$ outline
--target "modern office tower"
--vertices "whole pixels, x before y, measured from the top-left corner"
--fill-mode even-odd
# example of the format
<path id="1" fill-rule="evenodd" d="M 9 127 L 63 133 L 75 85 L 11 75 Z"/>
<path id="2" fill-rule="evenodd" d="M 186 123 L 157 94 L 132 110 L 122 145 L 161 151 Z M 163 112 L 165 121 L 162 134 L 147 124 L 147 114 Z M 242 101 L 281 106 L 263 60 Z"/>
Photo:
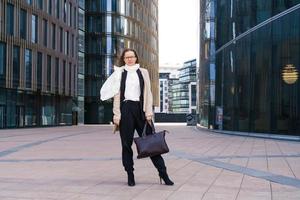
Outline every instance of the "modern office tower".
<path id="1" fill-rule="evenodd" d="M 152 83 L 152 91 L 155 97 L 154 102 L 157 106 L 159 104 L 158 63 L 158 1 L 154 0 L 141 1 L 139 0 L 86 0 L 85 8 L 86 26 L 85 34 L 86 38 L 85 61 L 85 124 L 98 123 L 109 123 L 112 119 L 112 103 L 108 101 L 102 103 L 99 98 L 99 91 L 102 85 L 107 78 L 113 71 L 113 65 L 118 65 L 117 61 L 121 53 L 124 48 L 132 48 L 138 51 L 140 64 L 144 67 L 148 69 Z"/>
<path id="2" fill-rule="evenodd" d="M 196 59 L 195 59 L 184 62 L 183 67 L 179 69 L 179 79 L 172 82 L 174 83 L 170 86 L 170 95 L 169 99 L 171 103 L 169 107 L 170 112 L 177 113 L 196 113 Z"/>
<path id="3" fill-rule="evenodd" d="M 0 128 L 43 126 L 72 124 L 72 116 L 75 115 L 72 109 L 76 100 L 77 92 L 76 84 L 77 78 L 77 50 L 76 39 L 78 34 L 76 17 L 78 9 L 78 3 L 74 0 L 18 0 L 1 0 L 0 3 Z"/>
<path id="4" fill-rule="evenodd" d="M 300 0 L 250 0 L 230 0 L 203 0 L 200 4 L 200 52 L 199 83 L 199 111 L 198 124 L 210 128 L 234 131 L 257 132 L 265 133 L 299 135 L 300 131 L 300 83 L 299 79 L 300 59 Z"/>

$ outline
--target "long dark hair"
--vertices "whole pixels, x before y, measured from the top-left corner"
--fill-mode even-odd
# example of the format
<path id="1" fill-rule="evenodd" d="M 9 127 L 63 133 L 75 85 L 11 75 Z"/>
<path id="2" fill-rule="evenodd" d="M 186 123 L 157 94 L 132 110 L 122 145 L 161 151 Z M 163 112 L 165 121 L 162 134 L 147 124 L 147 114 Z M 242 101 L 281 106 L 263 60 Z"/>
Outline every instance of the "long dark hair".
<path id="1" fill-rule="evenodd" d="M 125 48 L 127 49 L 124 49 L 119 60 L 119 66 L 124 66 L 126 64 L 124 60 L 125 53 L 129 51 L 130 51 L 134 52 L 136 59 L 136 63 L 139 63 L 139 59 L 137 53 L 134 49 L 129 48 Z"/>

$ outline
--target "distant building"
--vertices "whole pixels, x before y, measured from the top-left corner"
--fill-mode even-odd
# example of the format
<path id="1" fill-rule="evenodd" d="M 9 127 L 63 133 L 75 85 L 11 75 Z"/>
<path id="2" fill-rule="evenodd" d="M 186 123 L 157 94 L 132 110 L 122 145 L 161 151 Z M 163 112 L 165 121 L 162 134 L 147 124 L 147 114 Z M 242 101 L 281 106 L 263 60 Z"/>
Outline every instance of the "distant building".
<path id="1" fill-rule="evenodd" d="M 174 79 L 169 91 L 171 104 L 169 107 L 170 112 L 177 113 L 195 113 L 196 111 L 196 59 L 195 59 L 188 61 L 184 62 L 184 63 L 183 67 L 179 69 L 179 79 Z"/>
<path id="2" fill-rule="evenodd" d="M 179 73 L 178 69 L 183 66 L 180 65 L 180 64 L 163 63 L 165 64 L 160 65 L 159 70 L 159 83 L 160 97 L 160 101 L 159 105 L 155 107 L 155 113 L 168 113 L 170 112 L 169 108 L 169 104 L 170 98 L 169 100 L 170 94 L 170 88 L 173 82 L 172 80 L 177 78 Z"/>
<path id="3" fill-rule="evenodd" d="M 159 107 L 155 107 L 155 112 L 158 113 L 168 113 L 169 111 L 169 96 L 168 98 L 169 90 L 169 77 L 170 73 L 159 73 L 160 95 L 160 102 Z"/>
<path id="4" fill-rule="evenodd" d="M 160 68 L 160 71 L 168 71 L 168 73 L 160 72 L 160 107 L 155 107 L 155 112 L 160 113 L 158 112 L 165 113 L 195 113 L 196 109 L 196 59 L 184 62 L 183 66 L 181 68 L 177 67 L 173 67 L 169 66 L 169 67 L 163 66 L 165 67 Z"/>

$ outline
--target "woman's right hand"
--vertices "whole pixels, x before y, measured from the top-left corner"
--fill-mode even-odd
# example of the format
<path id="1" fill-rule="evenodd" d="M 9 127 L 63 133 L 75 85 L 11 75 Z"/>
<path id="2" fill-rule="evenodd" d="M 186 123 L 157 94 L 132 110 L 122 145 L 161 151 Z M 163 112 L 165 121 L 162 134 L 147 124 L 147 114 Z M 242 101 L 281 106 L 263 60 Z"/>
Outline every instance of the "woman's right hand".
<path id="1" fill-rule="evenodd" d="M 113 119 L 113 123 L 118 126 L 119 126 L 120 122 L 120 120 L 118 119 Z"/>

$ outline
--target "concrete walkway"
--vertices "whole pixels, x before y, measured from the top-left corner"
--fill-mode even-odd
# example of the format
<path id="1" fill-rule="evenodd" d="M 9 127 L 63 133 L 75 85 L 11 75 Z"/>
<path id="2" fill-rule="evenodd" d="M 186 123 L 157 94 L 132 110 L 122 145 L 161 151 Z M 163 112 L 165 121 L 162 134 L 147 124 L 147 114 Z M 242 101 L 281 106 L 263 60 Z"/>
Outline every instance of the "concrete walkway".
<path id="1" fill-rule="evenodd" d="M 127 187 L 127 178 L 121 163 L 121 156 L 120 139 L 118 134 L 112 134 L 112 126 L 80 126 L 5 130 L 0 130 L 0 200 L 89 200 L 112 199 L 120 200 L 125 199 L 147 199 L 152 200 L 167 199 L 174 200 L 191 199 L 215 200 L 219 199 L 228 200 L 300 200 L 300 143 L 298 142 L 225 135 L 214 133 L 180 125 L 172 126 L 163 126 L 157 125 L 157 130 L 166 129 L 171 132 L 166 137 L 171 151 L 164 156 L 170 177 L 175 182 L 174 186 L 160 185 L 158 175 L 149 159 L 135 160 L 135 167 L 136 187 Z"/>

